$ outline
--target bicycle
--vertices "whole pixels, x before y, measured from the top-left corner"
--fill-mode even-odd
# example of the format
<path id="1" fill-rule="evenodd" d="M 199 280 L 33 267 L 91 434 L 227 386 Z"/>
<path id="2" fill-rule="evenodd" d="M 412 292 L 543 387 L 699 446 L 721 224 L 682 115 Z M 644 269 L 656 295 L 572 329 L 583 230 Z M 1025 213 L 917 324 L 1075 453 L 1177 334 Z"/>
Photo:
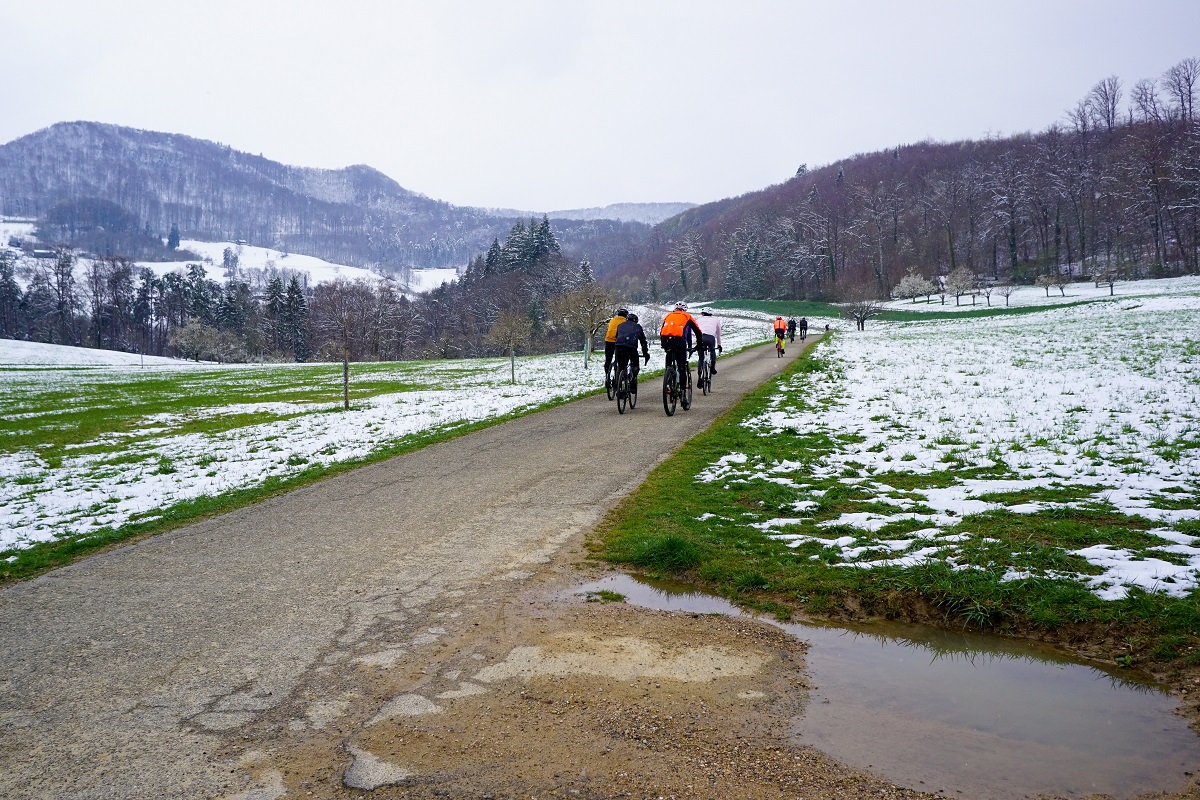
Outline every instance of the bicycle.
<path id="1" fill-rule="evenodd" d="M 781 336 L 776 336 L 775 342 L 775 346 L 777 358 L 784 356 L 784 348 L 783 344 L 784 338 Z"/>
<path id="2" fill-rule="evenodd" d="M 615 391 L 618 410 L 619 414 L 624 414 L 627 406 L 631 409 L 636 408 L 637 396 L 637 386 L 636 377 L 633 371 L 633 358 L 631 358 L 624 369 L 619 371 L 616 377 L 616 387 Z"/>
<path id="3" fill-rule="evenodd" d="M 697 376 L 697 383 L 702 390 L 702 395 L 708 395 L 711 390 L 711 368 L 709 363 L 709 359 L 704 359 L 699 364 Z"/>
<path id="4" fill-rule="evenodd" d="M 678 372 L 673 355 L 668 353 L 663 383 L 663 405 L 667 416 L 672 416 L 675 412 L 677 403 L 682 405 L 684 410 L 688 410 L 691 404 L 692 394 L 692 385 L 690 367 L 686 373 L 686 383 L 682 391 L 678 385 Z"/>

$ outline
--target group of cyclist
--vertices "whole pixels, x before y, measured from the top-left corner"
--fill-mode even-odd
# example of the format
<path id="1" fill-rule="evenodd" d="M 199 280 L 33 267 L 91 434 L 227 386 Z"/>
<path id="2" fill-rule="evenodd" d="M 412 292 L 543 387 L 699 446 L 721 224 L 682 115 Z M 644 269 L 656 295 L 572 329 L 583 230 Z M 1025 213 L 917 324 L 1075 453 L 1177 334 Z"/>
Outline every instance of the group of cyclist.
<path id="1" fill-rule="evenodd" d="M 715 362 L 718 353 L 724 352 L 721 340 L 722 324 L 708 307 L 702 309 L 698 319 L 689 314 L 686 302 L 677 302 L 664 319 L 659 332 L 660 344 L 667 354 L 668 367 L 673 364 L 678 371 L 678 387 L 688 386 L 688 358 L 691 352 L 698 352 L 701 370 L 707 356 L 710 374 L 716 374 Z M 635 393 L 637 376 L 640 369 L 637 352 L 640 346 L 643 361 L 648 364 L 650 356 L 646 337 L 637 315 L 630 313 L 626 307 L 620 307 L 609 323 L 605 338 L 605 369 L 606 381 L 611 380 L 610 375 L 620 375 L 631 363 Z M 683 409 L 688 410 L 690 403 L 685 392 L 682 398 Z M 615 359 L 616 372 L 611 371 Z"/>
<path id="2" fill-rule="evenodd" d="M 806 318 L 802 317 L 798 324 L 794 318 L 790 318 L 785 322 L 782 316 L 777 316 L 773 323 L 773 328 L 775 336 L 777 350 L 782 354 L 785 348 L 785 341 L 794 342 L 797 330 L 799 330 L 802 341 L 807 337 L 808 323 Z"/>

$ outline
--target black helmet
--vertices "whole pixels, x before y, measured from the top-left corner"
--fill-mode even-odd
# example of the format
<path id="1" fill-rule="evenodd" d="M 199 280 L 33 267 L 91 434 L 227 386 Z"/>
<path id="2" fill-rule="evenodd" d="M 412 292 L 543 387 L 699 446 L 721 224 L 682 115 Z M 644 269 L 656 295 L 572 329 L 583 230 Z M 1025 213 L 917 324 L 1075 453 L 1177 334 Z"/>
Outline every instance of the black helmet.
<path id="1" fill-rule="evenodd" d="M 624 307 L 619 307 L 616 312 L 616 316 L 628 317 L 629 313 L 628 309 Z"/>
<path id="2" fill-rule="evenodd" d="M 627 319 L 630 322 L 637 323 L 639 320 L 638 316 L 635 314 L 630 314 Z"/>

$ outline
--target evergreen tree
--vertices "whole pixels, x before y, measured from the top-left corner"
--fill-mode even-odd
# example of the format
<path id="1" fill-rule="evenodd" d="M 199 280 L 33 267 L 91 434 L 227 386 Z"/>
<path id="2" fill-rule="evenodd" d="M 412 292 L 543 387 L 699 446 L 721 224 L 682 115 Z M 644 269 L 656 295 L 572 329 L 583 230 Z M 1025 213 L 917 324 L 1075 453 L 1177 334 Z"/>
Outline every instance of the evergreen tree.
<path id="1" fill-rule="evenodd" d="M 172 224 L 172 226 L 167 241 L 167 248 L 170 250 L 175 250 L 179 248 L 181 237 L 177 224 Z"/>
<path id="2" fill-rule="evenodd" d="M 490 275 L 498 273 L 502 271 L 503 263 L 503 256 L 498 239 L 494 238 L 492 243 L 488 250 L 484 260 L 485 269 L 484 270 L 485 274 Z"/>
<path id="3" fill-rule="evenodd" d="M 0 252 L 0 338 L 7 338 L 14 339 L 19 338 L 19 331 L 23 328 L 21 311 L 22 293 L 20 288 L 15 279 L 14 260 L 8 252 Z"/>
<path id="4" fill-rule="evenodd" d="M 293 276 L 288 286 L 284 304 L 284 309 L 282 317 L 284 346 L 291 350 L 297 362 L 306 362 L 308 356 L 307 333 L 307 303 L 297 277 Z"/>
<path id="5" fill-rule="evenodd" d="M 282 322 L 285 304 L 285 299 L 282 279 L 277 274 L 272 276 L 267 285 L 266 298 L 263 320 L 263 331 L 268 347 L 273 351 L 279 351 L 283 349 Z"/>
<path id="6" fill-rule="evenodd" d="M 523 221 L 518 220 L 511 229 L 501 249 L 501 271 L 506 273 L 520 270 L 527 266 L 530 262 L 526 260 L 529 252 L 530 246 L 529 242 L 530 238 Z"/>

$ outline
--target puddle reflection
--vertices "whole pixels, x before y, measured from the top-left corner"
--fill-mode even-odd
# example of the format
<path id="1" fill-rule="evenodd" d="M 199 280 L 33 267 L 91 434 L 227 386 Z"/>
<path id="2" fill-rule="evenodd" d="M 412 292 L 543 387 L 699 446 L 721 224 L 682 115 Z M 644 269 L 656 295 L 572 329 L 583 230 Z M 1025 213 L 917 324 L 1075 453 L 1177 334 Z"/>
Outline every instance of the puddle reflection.
<path id="1" fill-rule="evenodd" d="M 1001 800 L 1043 794 L 1076 797 L 1093 792 L 1123 797 L 1146 791 L 1179 791 L 1200 764 L 1200 740 L 1174 712 L 1176 701 L 1155 683 L 1074 660 L 1052 647 L 979 634 L 892 623 L 848 626 L 783 623 L 762 618 L 811 644 L 806 663 L 814 688 L 806 712 L 792 722 L 793 737 L 849 764 L 911 788 Z M 659 610 L 749 616 L 729 602 L 682 587 L 617 575 L 578 588 L 572 594 L 607 591 L 621 594 L 630 604 Z"/>

